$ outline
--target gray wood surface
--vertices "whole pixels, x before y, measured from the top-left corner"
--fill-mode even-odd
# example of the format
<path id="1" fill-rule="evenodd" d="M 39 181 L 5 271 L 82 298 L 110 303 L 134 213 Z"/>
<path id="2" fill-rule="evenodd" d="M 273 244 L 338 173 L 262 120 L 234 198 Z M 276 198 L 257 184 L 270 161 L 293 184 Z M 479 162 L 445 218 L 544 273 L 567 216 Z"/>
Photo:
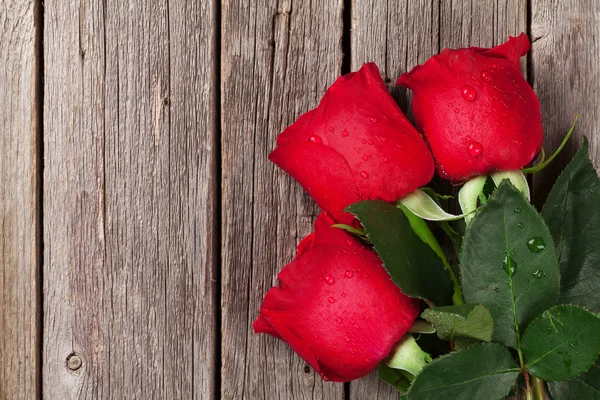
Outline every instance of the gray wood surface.
<path id="1" fill-rule="evenodd" d="M 80 2 L 46 0 L 44 35 L 44 305 L 43 373 L 44 396 L 49 399 L 96 398 L 108 399 L 210 398 L 214 392 L 216 250 L 216 161 L 219 153 L 216 141 L 216 66 L 215 5 L 211 2 L 184 2 L 161 0 L 139 0 L 130 2 L 85 0 Z"/>
<path id="2" fill-rule="evenodd" d="M 568 131 L 576 115 L 583 114 L 577 124 L 573 135 L 559 156 L 543 171 L 535 175 L 533 185 L 534 202 L 541 207 L 558 174 L 572 158 L 586 136 L 590 142 L 590 154 L 597 171 L 600 167 L 600 102 L 598 98 L 600 90 L 600 2 L 593 0 L 562 0 L 560 1 L 533 1 L 531 10 L 532 64 L 533 74 L 531 78 L 536 92 L 540 100 L 545 137 L 544 146 L 548 155 L 556 149 Z"/>
<path id="3" fill-rule="evenodd" d="M 278 271 L 293 258 L 297 243 L 312 230 L 312 222 L 318 211 L 312 200 L 306 195 L 300 186 L 269 162 L 267 155 L 274 148 L 276 135 L 301 114 L 316 106 L 325 90 L 341 72 L 342 1 L 280 2 L 231 0 L 222 2 L 222 58 L 221 95 L 223 203 L 222 289 L 221 391 L 223 399 L 343 399 L 343 384 L 325 383 L 284 343 L 270 336 L 253 334 L 251 324 L 258 314 L 261 302 L 268 289 L 275 284 Z"/>
<path id="4" fill-rule="evenodd" d="M 2 3 L 0 7 L 0 399 L 30 399 L 36 397 L 39 390 L 40 353 L 40 312 L 41 284 L 39 280 L 40 252 L 41 248 L 39 219 L 40 155 L 39 137 L 40 129 L 40 110 L 38 34 L 40 27 L 38 8 L 34 0 Z"/>

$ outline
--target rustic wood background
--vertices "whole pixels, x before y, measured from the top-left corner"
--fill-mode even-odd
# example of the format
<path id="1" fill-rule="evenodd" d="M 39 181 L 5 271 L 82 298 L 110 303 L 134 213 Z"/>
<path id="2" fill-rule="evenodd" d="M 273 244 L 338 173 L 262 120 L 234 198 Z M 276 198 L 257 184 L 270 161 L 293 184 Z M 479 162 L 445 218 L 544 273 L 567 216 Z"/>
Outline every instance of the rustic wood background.
<path id="1" fill-rule="evenodd" d="M 274 283 L 277 271 L 292 258 L 297 241 L 309 232 L 318 209 L 300 187 L 266 159 L 278 133 L 302 113 L 316 106 L 325 89 L 342 73 L 358 69 L 364 61 L 375 60 L 395 97 L 406 112 L 411 100 L 404 89 L 393 87 L 396 77 L 446 47 L 493 46 L 524 30 L 532 38 L 533 48 L 522 67 L 541 100 L 547 150 L 557 146 L 577 113 L 583 113 L 574 138 L 557 160 L 533 181 L 534 200 L 542 198 L 586 134 L 596 167 L 600 164 L 600 2 L 593 0 L 221 0 L 0 0 L 0 331 L 0 399 L 181 399 L 397 399 L 392 390 L 372 376 L 347 384 L 325 383 L 281 341 L 251 332 L 263 296 Z"/>

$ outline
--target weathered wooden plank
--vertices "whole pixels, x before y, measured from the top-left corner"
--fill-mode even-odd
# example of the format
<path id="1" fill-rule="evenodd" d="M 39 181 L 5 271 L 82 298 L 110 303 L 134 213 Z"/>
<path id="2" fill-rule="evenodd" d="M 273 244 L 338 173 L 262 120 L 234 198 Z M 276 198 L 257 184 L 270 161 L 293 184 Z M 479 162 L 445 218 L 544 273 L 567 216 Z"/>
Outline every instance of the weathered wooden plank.
<path id="1" fill-rule="evenodd" d="M 342 0 L 304 2 L 253 0 L 229 0 L 222 2 L 222 98 L 221 102 L 223 187 L 222 308 L 222 398 L 227 399 L 343 399 L 343 385 L 323 382 L 286 344 L 266 335 L 255 335 L 250 324 L 257 317 L 262 298 L 270 287 L 276 284 L 276 274 L 295 255 L 295 246 L 312 228 L 312 222 L 318 211 L 312 200 L 305 194 L 299 185 L 268 161 L 267 154 L 274 148 L 276 135 L 302 113 L 315 106 L 327 87 L 341 72 Z"/>
<path id="2" fill-rule="evenodd" d="M 137 0 L 132 2 L 87 0 L 76 2 L 46 0 L 44 101 L 45 151 L 44 190 L 44 347 L 43 394 L 48 398 L 211 398 L 214 392 L 215 263 L 216 159 L 216 120 L 215 3 L 156 0 Z"/>
<path id="3" fill-rule="evenodd" d="M 446 48 L 477 46 L 487 47 L 504 42 L 509 35 L 514 35 L 527 30 L 527 5 L 525 0 L 480 0 L 464 2 L 447 0 L 430 0 L 391 2 L 373 1 L 353 1 L 351 38 L 352 70 L 358 69 L 363 62 L 374 61 L 379 65 L 383 77 L 402 109 L 409 115 L 410 94 L 406 89 L 395 87 L 395 81 L 400 74 L 427 60 L 431 56 Z M 397 399 L 397 393 L 389 386 L 381 382 L 374 373 L 350 384 L 351 399 L 375 398 L 380 399 Z"/>
<path id="4" fill-rule="evenodd" d="M 531 32 L 533 44 L 531 71 L 534 88 L 540 100 L 545 137 L 544 146 L 548 154 L 557 148 L 578 113 L 584 114 L 578 123 L 573 136 L 561 153 L 545 170 L 535 175 L 533 182 L 534 201 L 538 207 L 542 205 L 558 175 L 571 159 L 582 142 L 584 135 L 590 140 L 590 154 L 597 171 L 600 167 L 600 110 L 598 98 L 600 83 L 600 67 L 598 63 L 600 56 L 600 3 L 594 0 L 546 1 L 532 1 Z"/>
<path id="5" fill-rule="evenodd" d="M 40 131 L 40 105 L 39 76 L 40 60 L 38 52 L 38 32 L 40 25 L 38 2 L 30 0 L 3 3 L 0 15 L 0 115 L 0 346 L 0 399 L 33 399 L 38 395 L 40 366 L 40 308 L 41 284 L 39 280 L 39 267 L 41 253 L 39 203 L 40 148 L 38 138 Z"/>

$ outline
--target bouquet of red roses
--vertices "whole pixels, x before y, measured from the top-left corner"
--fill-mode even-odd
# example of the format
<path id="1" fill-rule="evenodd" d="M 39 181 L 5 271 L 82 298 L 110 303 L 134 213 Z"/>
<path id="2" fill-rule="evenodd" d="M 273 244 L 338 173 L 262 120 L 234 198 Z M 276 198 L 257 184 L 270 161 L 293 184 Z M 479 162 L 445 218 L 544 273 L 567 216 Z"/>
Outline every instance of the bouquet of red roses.
<path id="1" fill-rule="evenodd" d="M 410 400 L 449 399 L 502 399 L 521 390 L 527 399 L 544 399 L 549 391 L 553 399 L 600 399 L 600 366 L 596 363 L 600 349 L 600 251 L 600 181 L 588 157 L 587 141 L 557 180 L 540 214 L 531 203 L 526 175 L 543 169 L 564 146 L 574 127 L 568 132 L 562 145 L 547 159 L 542 148 L 543 136 L 539 100 L 520 72 L 519 59 L 529 51 L 529 39 L 523 34 L 495 48 L 447 49 L 399 78 L 397 84 L 411 89 L 415 128 L 390 96 L 375 64 L 365 64 L 359 71 L 342 76 L 328 89 L 318 107 L 306 113 L 277 137 L 277 147 L 268 157 L 301 184 L 323 211 L 315 221 L 314 232 L 299 243 L 296 257 L 278 274 L 279 284 L 268 291 L 253 329 L 284 340 L 327 381 L 351 381 L 377 369 L 380 376 Z M 443 210 L 454 198 L 427 187 L 437 169 L 439 177 L 461 186 L 457 198 L 462 211 L 458 216 Z M 541 160 L 531 166 L 541 151 Z"/>

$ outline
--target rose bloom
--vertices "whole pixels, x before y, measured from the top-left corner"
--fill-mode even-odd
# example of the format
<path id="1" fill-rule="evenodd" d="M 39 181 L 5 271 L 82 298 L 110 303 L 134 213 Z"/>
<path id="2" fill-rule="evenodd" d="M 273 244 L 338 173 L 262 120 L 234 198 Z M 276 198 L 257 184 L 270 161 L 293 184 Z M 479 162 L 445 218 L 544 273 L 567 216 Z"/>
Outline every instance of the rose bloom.
<path id="1" fill-rule="evenodd" d="M 491 49 L 473 47 L 454 50 L 446 49 L 423 64 L 404 74 L 398 79 L 397 84 L 411 89 L 414 93 L 412 108 L 417 127 L 425 135 L 436 160 L 438 173 L 444 178 L 459 182 L 477 175 L 486 175 L 493 171 L 512 170 L 520 169 L 533 161 L 542 148 L 543 134 L 539 100 L 519 70 L 519 58 L 528 52 L 530 44 L 526 34 L 512 37 L 505 43 Z"/>
<path id="2" fill-rule="evenodd" d="M 315 223 L 315 232 L 303 240 L 298 247 L 298 255 L 278 274 L 279 284 L 269 290 L 260 309 L 260 314 L 253 325 L 255 332 L 266 333 L 285 341 L 325 380 L 348 381 L 367 375 L 389 354 L 393 345 L 401 339 L 411 326 L 419 311 L 419 302 L 404 295 L 391 279 L 375 252 L 341 229 L 330 227 L 335 221 L 325 212 L 320 214 Z"/>
<path id="3" fill-rule="evenodd" d="M 360 200 L 377 199 L 392 202 L 428 183 L 434 174 L 434 162 L 426 144 L 420 135 L 404 115 L 388 92 L 375 63 L 364 64 L 359 71 L 339 77 L 326 92 L 318 107 L 306 113 L 277 137 L 277 148 L 268 156 L 271 160 L 298 181 L 313 198 L 322 210 L 329 212 L 339 222 L 352 220 L 342 213 L 345 207 Z"/>

